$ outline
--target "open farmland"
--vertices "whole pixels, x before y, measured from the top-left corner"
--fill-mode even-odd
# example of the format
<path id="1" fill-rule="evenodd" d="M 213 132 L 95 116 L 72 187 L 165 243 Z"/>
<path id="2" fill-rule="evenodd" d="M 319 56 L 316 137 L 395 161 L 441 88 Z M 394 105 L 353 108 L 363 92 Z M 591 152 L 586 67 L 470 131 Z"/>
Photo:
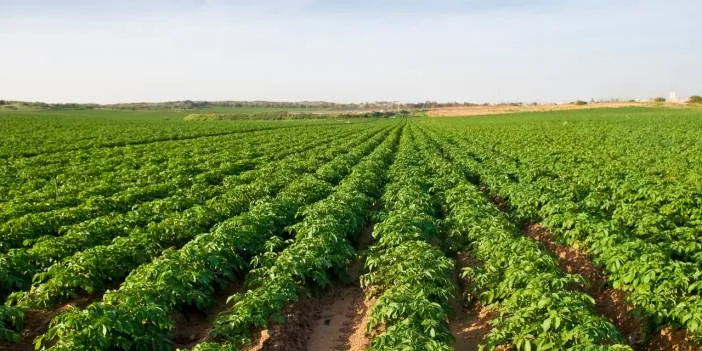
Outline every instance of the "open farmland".
<path id="1" fill-rule="evenodd" d="M 187 112 L 119 111 L 0 112 L 0 299 L 0 350 L 436 350 L 699 350 L 702 342 L 702 109 L 619 108 L 527 113 L 465 118 L 363 118 L 281 121 L 182 121 Z"/>

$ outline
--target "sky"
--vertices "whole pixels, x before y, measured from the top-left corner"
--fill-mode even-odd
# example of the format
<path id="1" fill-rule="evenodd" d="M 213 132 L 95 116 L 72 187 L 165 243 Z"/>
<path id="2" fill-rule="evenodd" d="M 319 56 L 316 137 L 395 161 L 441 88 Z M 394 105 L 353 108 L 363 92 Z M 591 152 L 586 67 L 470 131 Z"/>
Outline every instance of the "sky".
<path id="1" fill-rule="evenodd" d="M 702 93 L 702 0 L 374 0 L 122 0 L 0 0 L 0 99 L 57 102 L 89 102 L 102 103 L 185 100 L 268 100 L 283 101 L 322 100 L 342 102 L 384 101 L 561 102 L 576 100 L 650 98 L 676 92 L 679 97 Z"/>

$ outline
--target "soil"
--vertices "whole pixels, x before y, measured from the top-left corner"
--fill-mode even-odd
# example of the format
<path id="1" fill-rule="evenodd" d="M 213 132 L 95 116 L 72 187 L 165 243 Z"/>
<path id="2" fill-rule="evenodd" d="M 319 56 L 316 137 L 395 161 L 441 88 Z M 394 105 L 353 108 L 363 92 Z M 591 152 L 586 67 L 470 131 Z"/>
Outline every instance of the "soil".
<path id="1" fill-rule="evenodd" d="M 347 271 L 351 281 L 347 284 L 337 284 L 326 291 L 317 299 L 303 299 L 287 307 L 285 311 L 286 323 L 272 326 L 270 329 L 259 331 L 257 341 L 245 351 L 278 350 L 294 351 L 313 350 L 346 350 L 359 351 L 364 350 L 371 344 L 364 328 L 367 324 L 367 311 L 373 302 L 365 301 L 363 291 L 360 287 L 358 280 L 364 266 L 364 259 L 360 258 L 353 261 Z M 363 250 L 368 247 L 372 239 L 373 223 L 366 226 L 355 244 L 357 250 Z"/>
<path id="2" fill-rule="evenodd" d="M 340 350 L 359 351 L 366 350 L 370 343 L 364 329 L 367 323 L 366 312 L 371 304 L 364 301 L 362 290 L 356 286 L 338 286 L 331 289 L 318 299 L 309 299 L 301 300 L 287 307 L 284 313 L 287 323 L 274 325 L 269 329 L 258 331 L 256 343 L 243 349 L 247 351 L 295 351 Z"/>
<path id="3" fill-rule="evenodd" d="M 507 104 L 483 105 L 446 107 L 433 108 L 428 110 L 427 114 L 431 117 L 456 116 L 476 116 L 530 112 L 562 111 L 567 110 L 578 110 L 596 108 L 615 108 L 636 106 L 641 107 L 657 107 L 664 106 L 670 108 L 683 108 L 687 105 L 678 103 L 672 103 L 659 104 L 643 102 L 596 102 L 583 105 L 579 105 L 564 103 L 536 104 L 513 105 Z"/>
<path id="4" fill-rule="evenodd" d="M 336 288 L 322 299 L 320 306 L 322 311 L 319 318 L 315 321 L 313 329 L 306 346 L 306 350 L 362 350 L 370 344 L 365 336 L 365 325 L 362 321 L 366 311 L 366 306 L 364 302 L 363 292 L 358 286 L 345 286 L 340 288 Z"/>
<path id="5" fill-rule="evenodd" d="M 228 297 L 241 290 L 241 284 L 231 283 L 223 289 L 216 292 L 214 305 L 206 311 L 200 311 L 195 308 L 191 308 L 173 312 L 170 319 L 174 322 L 173 335 L 174 346 L 181 348 L 189 348 L 206 339 L 215 319 L 219 313 L 228 308 L 226 302 Z"/>
<path id="6" fill-rule="evenodd" d="M 523 232 L 528 236 L 540 242 L 555 255 L 561 268 L 567 273 L 580 274 L 589 282 L 589 286 L 579 286 L 578 289 L 591 295 L 596 301 L 595 311 L 605 317 L 617 328 L 634 350 L 641 351 L 655 351 L 672 350 L 683 351 L 702 350 L 702 347 L 692 346 L 686 339 L 684 331 L 667 328 L 657 331 L 649 330 L 649 322 L 638 318 L 632 313 L 637 309 L 626 302 L 626 294 L 620 290 L 607 286 L 607 278 L 592 262 L 587 254 L 575 248 L 556 243 L 549 231 L 537 224 L 532 224 L 523 228 Z"/>
<path id="7" fill-rule="evenodd" d="M 455 339 L 453 346 L 455 350 L 478 350 L 478 346 L 489 332 L 491 328 L 491 321 L 497 316 L 497 312 L 484 307 L 480 302 L 464 293 L 471 282 L 465 279 L 460 277 L 460 270 L 465 267 L 471 267 L 475 266 L 475 261 L 465 252 L 458 252 L 456 257 L 455 280 L 458 292 L 457 297 L 451 303 L 454 313 L 449 321 L 449 327 Z"/>
<path id="8" fill-rule="evenodd" d="M 366 260 L 361 256 L 353 262 L 347 271 L 352 283 L 334 288 L 327 292 L 320 300 L 318 305 L 321 312 L 315 323 L 306 346 L 306 350 L 364 350 L 370 345 L 370 341 L 366 334 L 365 329 L 367 322 L 367 315 L 370 305 L 364 298 L 364 294 L 358 282 Z M 356 244 L 357 250 L 366 250 L 371 243 L 374 224 L 370 222 L 364 229 Z"/>
<path id="9" fill-rule="evenodd" d="M 356 351 L 365 351 L 371 344 L 371 339 L 370 335 L 375 334 L 375 333 L 365 331 L 368 324 L 370 315 L 368 313 L 378 300 L 374 298 L 366 301 L 364 298 L 359 296 L 355 305 L 355 314 L 352 320 L 351 327 L 352 332 L 348 339 L 347 347 L 341 350 Z"/>
<path id="10" fill-rule="evenodd" d="M 25 310 L 25 327 L 21 332 L 21 342 L 18 344 L 0 344 L 0 351 L 34 351 L 34 339 L 39 336 L 45 333 L 52 319 L 56 316 L 66 311 L 71 307 L 83 308 L 87 306 L 91 303 L 100 299 L 102 294 L 95 294 L 76 298 L 58 307 L 51 310 Z"/>
<path id="11" fill-rule="evenodd" d="M 305 351 L 308 338 L 313 329 L 313 326 L 320 312 L 318 304 L 313 299 L 303 299 L 287 307 L 284 312 L 286 323 L 273 325 L 269 329 L 260 331 L 258 339 L 252 346 L 245 348 L 246 351 Z"/>
<path id="12" fill-rule="evenodd" d="M 702 350 L 702 346 L 694 346 L 690 344 L 686 338 L 686 333 L 682 330 L 674 330 L 668 327 L 661 330 L 652 337 L 644 351 L 698 351 Z"/>
<path id="13" fill-rule="evenodd" d="M 596 301 L 595 310 L 614 324 L 629 344 L 637 350 L 641 350 L 645 343 L 647 332 L 645 327 L 646 323 L 631 314 L 636 309 L 625 302 L 625 295 L 620 291 L 606 286 L 607 278 L 601 271 L 597 269 L 587 255 L 583 252 L 574 248 L 559 244 L 554 241 L 552 235 L 544 228 L 537 224 L 533 224 L 524 228 L 524 234 L 544 244 L 545 247 L 555 255 L 562 270 L 568 273 L 582 275 L 588 282 L 590 286 L 579 286 L 578 289 L 591 295 Z"/>

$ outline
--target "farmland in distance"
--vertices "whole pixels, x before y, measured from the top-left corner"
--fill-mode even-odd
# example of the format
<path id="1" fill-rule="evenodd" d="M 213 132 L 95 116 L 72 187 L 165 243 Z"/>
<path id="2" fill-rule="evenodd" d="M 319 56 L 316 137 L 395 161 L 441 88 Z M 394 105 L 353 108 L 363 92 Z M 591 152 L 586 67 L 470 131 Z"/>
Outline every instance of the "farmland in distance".
<path id="1" fill-rule="evenodd" d="M 702 109 L 626 107 L 622 108 L 520 113 L 471 117 L 432 117 L 409 115 L 355 116 L 286 120 L 186 120 L 187 111 L 70 110 L 0 112 L 0 312 L 0 350 L 506 350 L 701 350 L 702 338 Z"/>

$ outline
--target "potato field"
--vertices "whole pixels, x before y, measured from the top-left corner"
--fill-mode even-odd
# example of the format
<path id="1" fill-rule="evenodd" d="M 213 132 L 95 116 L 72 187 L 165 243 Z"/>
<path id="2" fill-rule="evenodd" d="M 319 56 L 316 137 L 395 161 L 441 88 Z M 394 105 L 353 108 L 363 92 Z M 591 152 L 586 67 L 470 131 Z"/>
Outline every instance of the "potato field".
<path id="1" fill-rule="evenodd" d="M 616 108 L 459 118 L 349 118 L 284 121 L 182 121 L 186 113 L 115 111 L 0 112 L 0 299 L 0 350 L 551 350 L 699 350 L 702 342 L 702 109 Z"/>

